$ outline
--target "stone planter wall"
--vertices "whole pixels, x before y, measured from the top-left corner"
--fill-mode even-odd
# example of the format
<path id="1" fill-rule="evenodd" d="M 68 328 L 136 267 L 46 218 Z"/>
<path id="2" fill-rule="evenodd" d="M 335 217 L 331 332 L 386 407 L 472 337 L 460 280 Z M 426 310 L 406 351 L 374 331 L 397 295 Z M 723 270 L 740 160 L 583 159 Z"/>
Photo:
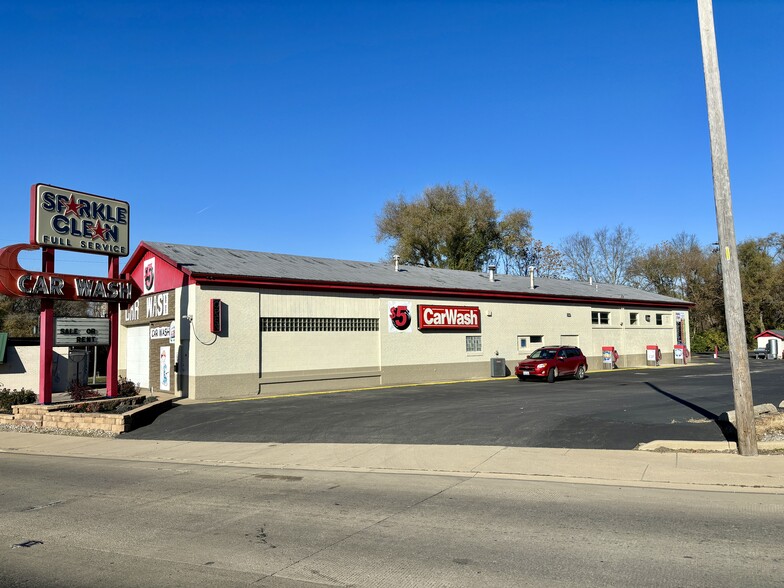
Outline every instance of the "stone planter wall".
<path id="1" fill-rule="evenodd" d="M 125 401 L 137 402 L 139 406 L 120 414 L 104 413 L 69 412 L 73 407 L 84 404 L 101 403 L 117 403 L 117 398 L 84 401 L 51 405 L 29 404 L 12 406 L 13 415 L 0 415 L 0 423 L 34 428 L 91 431 L 101 431 L 117 434 L 129 431 L 150 422 L 159 414 L 171 408 L 173 399 L 171 398 L 142 405 L 145 396 L 135 396 L 119 399 Z"/>

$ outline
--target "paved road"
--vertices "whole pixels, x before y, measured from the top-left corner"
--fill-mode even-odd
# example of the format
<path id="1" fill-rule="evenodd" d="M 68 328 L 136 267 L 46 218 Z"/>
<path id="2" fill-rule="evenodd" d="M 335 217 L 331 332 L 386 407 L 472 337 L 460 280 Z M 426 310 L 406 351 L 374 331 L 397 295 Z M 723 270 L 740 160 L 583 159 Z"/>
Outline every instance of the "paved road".
<path id="1" fill-rule="evenodd" d="M 298 443 L 386 443 L 611 449 L 632 449 L 640 443 L 660 439 L 723 441 L 726 435 L 715 421 L 720 413 L 734 408 L 729 363 L 725 360 L 717 364 L 680 368 L 594 372 L 584 381 L 567 379 L 551 383 L 511 379 L 285 398 L 211 404 L 182 405 L 160 416 L 154 423 L 122 437 L 142 439 Z M 755 404 L 769 402 L 778 405 L 784 398 L 784 361 L 751 360 Z"/>
<path id="2" fill-rule="evenodd" d="M 784 568 L 780 542 L 784 534 L 784 505 L 780 496 L 715 491 L 669 490 L 454 476 L 279 470 L 121 460 L 4 454 L 0 482 L 0 567 L 3 586 L 115 586 L 119 587 L 178 586 L 262 586 L 282 588 L 329 586 L 459 587 L 492 586 L 664 586 L 693 587 L 780 586 Z M 41 542 L 13 548 L 29 541 Z"/>

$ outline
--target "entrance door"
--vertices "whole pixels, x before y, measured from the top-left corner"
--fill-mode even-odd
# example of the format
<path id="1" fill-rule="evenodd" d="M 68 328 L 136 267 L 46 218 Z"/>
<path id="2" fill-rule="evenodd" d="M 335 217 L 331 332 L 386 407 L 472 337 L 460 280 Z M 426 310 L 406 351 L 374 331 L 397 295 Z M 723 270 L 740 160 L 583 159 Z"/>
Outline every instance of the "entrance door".
<path id="1" fill-rule="evenodd" d="M 132 381 L 140 388 L 149 389 L 149 326 L 144 326 L 132 327 L 127 329 L 127 343 L 126 356 L 127 378 Z"/>

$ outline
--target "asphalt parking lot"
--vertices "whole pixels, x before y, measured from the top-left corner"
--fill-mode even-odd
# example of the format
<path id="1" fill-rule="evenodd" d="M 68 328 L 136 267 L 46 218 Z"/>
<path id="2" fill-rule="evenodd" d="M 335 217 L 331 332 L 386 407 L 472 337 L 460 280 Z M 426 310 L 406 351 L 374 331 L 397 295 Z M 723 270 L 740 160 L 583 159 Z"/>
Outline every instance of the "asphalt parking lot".
<path id="1" fill-rule="evenodd" d="M 481 445 L 607 449 L 631 449 L 644 442 L 660 439 L 719 441 L 727 439 L 716 421 L 719 414 L 734 408 L 729 360 L 721 359 L 714 363 L 674 368 L 633 369 L 589 373 L 585 380 L 561 379 L 552 384 L 534 381 L 519 382 L 514 378 L 398 388 L 386 388 L 321 395 L 198 404 L 182 404 L 163 414 L 153 423 L 120 438 L 196 441 L 221 441 L 267 443 L 355 443 Z M 784 398 L 784 361 L 750 360 L 754 402 L 779 404 Z"/>

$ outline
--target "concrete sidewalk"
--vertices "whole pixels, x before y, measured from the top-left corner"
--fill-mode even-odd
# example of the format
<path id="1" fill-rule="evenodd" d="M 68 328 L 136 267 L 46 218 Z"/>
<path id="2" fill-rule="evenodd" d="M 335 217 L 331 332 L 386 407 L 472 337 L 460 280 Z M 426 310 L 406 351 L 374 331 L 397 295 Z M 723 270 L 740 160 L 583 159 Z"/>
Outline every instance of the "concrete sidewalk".
<path id="1" fill-rule="evenodd" d="M 488 446 L 385 445 L 375 444 L 270 444 L 129 440 L 114 438 L 97 438 L 14 432 L 0 432 L 0 453 L 189 464 L 295 470 L 328 470 L 356 472 L 429 474 L 518 479 L 628 486 L 784 494 L 784 455 L 764 455 L 752 458 L 729 454 L 708 454 L 704 453 L 532 448 Z"/>

